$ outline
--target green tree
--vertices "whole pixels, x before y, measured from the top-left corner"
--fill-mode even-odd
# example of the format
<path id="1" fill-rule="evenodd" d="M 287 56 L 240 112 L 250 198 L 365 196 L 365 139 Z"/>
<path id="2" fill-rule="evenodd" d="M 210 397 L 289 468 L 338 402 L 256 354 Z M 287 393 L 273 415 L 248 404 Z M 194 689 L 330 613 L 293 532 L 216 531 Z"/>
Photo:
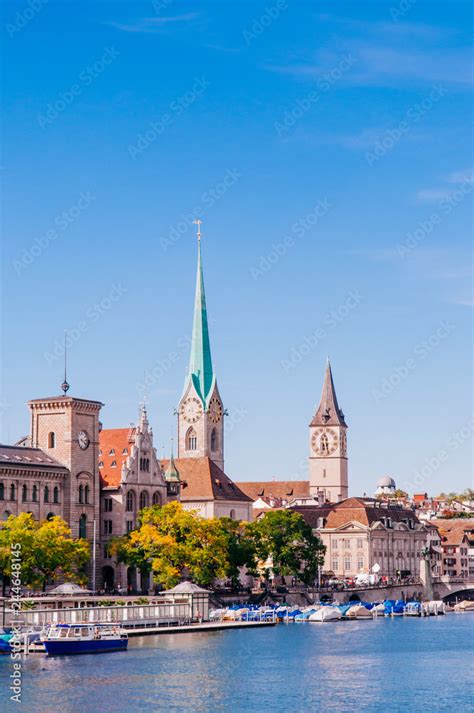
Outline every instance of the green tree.
<path id="1" fill-rule="evenodd" d="M 3 575 L 11 577 L 12 553 L 11 545 L 20 544 L 21 578 L 23 586 L 41 586 L 44 592 L 48 580 L 59 574 L 67 578 L 74 576 L 83 579 L 82 570 L 90 556 L 89 543 L 83 539 L 73 540 L 71 536 L 71 531 L 66 522 L 59 517 L 54 517 L 49 520 L 37 522 L 30 513 L 23 513 L 17 516 L 10 516 L 0 527 L 0 569 Z"/>
<path id="2" fill-rule="evenodd" d="M 271 558 L 273 572 L 280 576 L 294 576 L 308 585 L 312 584 L 316 578 L 319 566 L 323 565 L 325 548 L 320 539 L 314 535 L 312 529 L 304 520 L 300 514 L 289 509 L 268 511 L 263 517 L 247 526 L 247 536 L 251 538 L 255 554 L 253 566 L 250 570 L 250 574 L 257 574 L 262 563 Z"/>
<path id="3" fill-rule="evenodd" d="M 118 556 L 121 560 L 140 569 L 147 568 L 152 571 L 154 581 L 169 589 L 180 581 L 183 570 L 187 570 L 195 581 L 202 586 L 209 586 L 217 579 L 226 578 L 234 573 L 238 558 L 237 549 L 238 534 L 232 531 L 228 524 L 216 518 L 206 519 L 190 511 L 185 510 L 179 502 L 173 501 L 162 507 L 156 506 L 144 509 L 141 513 L 139 527 L 113 545 Z"/>

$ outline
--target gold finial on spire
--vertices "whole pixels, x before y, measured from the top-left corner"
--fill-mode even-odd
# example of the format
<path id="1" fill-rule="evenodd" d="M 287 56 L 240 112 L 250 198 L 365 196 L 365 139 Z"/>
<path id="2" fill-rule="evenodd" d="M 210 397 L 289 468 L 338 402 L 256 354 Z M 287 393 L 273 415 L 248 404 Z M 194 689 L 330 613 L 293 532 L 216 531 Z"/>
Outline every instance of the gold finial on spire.
<path id="1" fill-rule="evenodd" d="M 198 226 L 197 231 L 197 236 L 199 243 L 201 240 L 201 227 L 202 221 L 198 218 L 193 221 L 193 224 L 195 224 Z"/>

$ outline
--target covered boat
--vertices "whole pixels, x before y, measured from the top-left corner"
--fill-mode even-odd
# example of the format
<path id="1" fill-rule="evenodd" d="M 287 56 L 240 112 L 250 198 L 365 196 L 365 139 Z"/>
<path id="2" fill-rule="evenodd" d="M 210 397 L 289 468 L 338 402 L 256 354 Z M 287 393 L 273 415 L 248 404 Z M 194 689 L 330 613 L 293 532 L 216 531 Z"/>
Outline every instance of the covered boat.
<path id="1" fill-rule="evenodd" d="M 128 641 L 128 634 L 117 626 L 77 625 L 59 624 L 49 626 L 42 632 L 41 639 L 48 655 L 65 655 L 122 651 L 127 649 Z"/>
<path id="2" fill-rule="evenodd" d="M 455 604 L 454 609 L 454 611 L 459 612 L 467 612 L 474 611 L 474 601 L 466 600 L 465 600 Z"/>
<path id="3" fill-rule="evenodd" d="M 350 609 L 346 613 L 346 617 L 350 619 L 371 619 L 373 618 L 371 613 L 364 605 L 360 604 L 355 605 L 350 607 Z"/>
<path id="4" fill-rule="evenodd" d="M 418 617 L 422 615 L 422 607 L 420 602 L 416 601 L 411 601 L 406 604 L 404 612 L 406 616 L 418 616 Z"/>
<path id="5" fill-rule="evenodd" d="M 342 613 L 338 607 L 328 606 L 323 606 L 317 611 L 309 617 L 309 621 L 314 622 L 326 622 L 340 620 L 342 617 Z"/>

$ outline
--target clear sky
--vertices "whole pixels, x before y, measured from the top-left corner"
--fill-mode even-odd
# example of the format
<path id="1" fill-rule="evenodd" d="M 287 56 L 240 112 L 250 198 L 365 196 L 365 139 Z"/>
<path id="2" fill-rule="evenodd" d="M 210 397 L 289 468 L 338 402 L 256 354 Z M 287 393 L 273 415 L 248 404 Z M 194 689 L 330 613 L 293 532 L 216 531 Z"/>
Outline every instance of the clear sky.
<path id="1" fill-rule="evenodd" d="M 236 480 L 307 478 L 308 424 L 319 399 L 327 354 L 331 359 L 338 398 L 349 425 L 350 493 L 372 493 L 376 479 L 387 473 L 408 490 L 459 490 L 472 484 L 471 333 L 472 77 L 470 67 L 471 3 L 459 1 L 289 2 L 180 2 L 65 2 L 3 2 L 3 145 L 2 442 L 12 443 L 29 431 L 27 399 L 57 394 L 62 380 L 62 330 L 68 329 L 70 394 L 104 401 L 103 427 L 123 427 L 134 421 L 145 390 L 157 448 L 169 448 L 188 358 L 196 264 L 195 215 L 202 217 L 204 271 L 214 365 L 228 415 L 225 471 Z"/>

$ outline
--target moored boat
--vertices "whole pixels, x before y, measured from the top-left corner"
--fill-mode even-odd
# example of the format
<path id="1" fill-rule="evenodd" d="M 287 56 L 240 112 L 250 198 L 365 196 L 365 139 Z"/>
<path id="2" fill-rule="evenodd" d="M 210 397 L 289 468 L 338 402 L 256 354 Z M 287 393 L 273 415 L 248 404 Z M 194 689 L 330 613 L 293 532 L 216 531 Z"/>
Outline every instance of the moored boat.
<path id="1" fill-rule="evenodd" d="M 350 619 L 372 619 L 373 617 L 371 613 L 363 604 L 358 604 L 353 606 L 346 612 L 345 616 Z"/>
<path id="2" fill-rule="evenodd" d="M 117 626 L 89 625 L 77 625 L 59 624 L 47 627 L 42 633 L 41 640 L 48 655 L 65 655 L 122 651 L 127 649 L 128 641 L 128 634 Z"/>
<path id="3" fill-rule="evenodd" d="M 340 620 L 342 617 L 342 613 L 338 607 L 328 606 L 324 606 L 309 616 L 309 622 L 326 622 Z"/>

